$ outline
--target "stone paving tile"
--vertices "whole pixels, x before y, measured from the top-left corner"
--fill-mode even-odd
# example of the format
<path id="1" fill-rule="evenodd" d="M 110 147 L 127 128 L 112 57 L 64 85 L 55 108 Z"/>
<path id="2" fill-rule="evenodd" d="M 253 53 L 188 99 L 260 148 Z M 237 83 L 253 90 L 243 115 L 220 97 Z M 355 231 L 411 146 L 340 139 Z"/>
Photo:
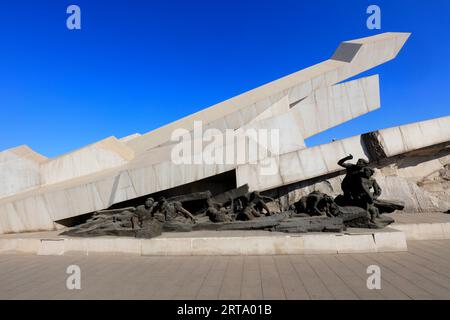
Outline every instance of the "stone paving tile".
<path id="1" fill-rule="evenodd" d="M 397 274 L 401 269 L 401 277 L 402 277 L 414 283 L 421 288 L 424 292 L 428 292 L 434 299 L 450 299 L 450 291 L 441 284 L 440 283 L 426 278 L 421 272 L 417 270 L 416 266 L 411 264 L 402 265 L 397 263 L 386 254 L 381 254 L 379 255 L 385 259 L 384 265 L 392 270 L 396 270 Z"/>
<path id="2" fill-rule="evenodd" d="M 226 256 L 217 256 L 213 258 L 213 264 L 208 272 L 205 276 L 205 278 L 197 294 L 197 299 L 209 300 L 213 300 L 218 299 L 224 281 L 225 275 L 229 261 L 230 257 Z"/>
<path id="3" fill-rule="evenodd" d="M 241 291 L 242 277 L 244 262 L 244 256 L 231 256 L 229 258 L 227 266 L 220 290 L 218 299 L 222 299 L 231 300 L 240 299 Z"/>
<path id="4" fill-rule="evenodd" d="M 332 270 L 324 261 L 320 255 L 314 256 L 306 256 L 306 259 L 310 265 L 314 268 L 317 274 L 319 274 L 324 284 L 335 299 L 342 299 L 346 300 L 353 299 L 358 299 L 357 294 L 349 288 L 349 286 Z"/>
<path id="5" fill-rule="evenodd" d="M 381 278 L 381 288 L 383 289 L 378 292 L 376 291 L 375 293 L 380 295 L 384 299 L 392 299 L 397 300 L 399 299 L 404 300 L 408 300 L 411 298 L 406 294 L 400 290 L 393 284 L 391 282 L 384 278 L 384 272 Z M 362 255 L 352 256 L 351 258 L 356 262 L 354 263 L 359 264 L 357 275 L 361 280 L 367 281 L 367 268 L 375 263 L 375 262 L 366 256 Z M 372 299 L 368 294 L 367 285 L 363 285 L 358 280 L 356 290 L 359 296 L 363 299 Z"/>
<path id="6" fill-rule="evenodd" d="M 310 298 L 306 289 L 302 281 L 298 276 L 288 256 L 279 256 L 274 259 L 275 261 L 282 285 L 287 299 L 298 300 L 305 300 Z"/>
<path id="7" fill-rule="evenodd" d="M 310 299 L 333 299 L 333 297 L 325 285 L 319 274 L 312 268 L 306 260 L 304 256 L 290 256 L 292 265 L 293 265 L 297 275 L 305 286 L 307 292 Z"/>
<path id="8" fill-rule="evenodd" d="M 368 279 L 367 271 L 367 267 L 374 263 L 367 264 L 369 265 L 359 263 L 355 258 L 354 260 L 354 255 L 346 254 L 344 255 L 337 255 L 336 259 L 342 263 L 343 267 L 337 269 L 344 270 L 346 268 L 353 273 L 353 277 L 349 279 L 345 282 L 352 286 L 353 289 L 361 300 L 380 300 L 384 298 L 378 290 L 369 290 L 367 287 L 367 277 Z"/>
<path id="9" fill-rule="evenodd" d="M 261 270 L 258 257 L 254 256 L 248 256 L 244 258 L 244 262 L 242 278 L 241 293 L 241 299 L 252 300 L 263 300 L 263 294 L 261 274 Z"/>
<path id="10" fill-rule="evenodd" d="M 276 265 L 273 256 L 260 256 L 259 259 L 261 278 L 262 282 L 262 286 L 263 298 L 266 299 L 273 300 L 286 299 L 286 297 Z"/>
<path id="11" fill-rule="evenodd" d="M 210 299 L 429 299 L 450 299 L 450 240 L 434 240 L 432 241 L 408 241 L 409 252 L 390 253 L 309 255 L 261 256 L 173 256 L 169 257 L 157 256 L 110 255 L 101 254 L 91 255 L 72 254 L 64 256 L 39 256 L 28 254 L 0 254 L 0 299 Z M 69 265 L 78 265 L 81 269 L 81 290 L 67 290 L 66 285 L 67 275 L 66 270 Z M 381 290 L 367 290 L 367 267 L 371 265 L 378 265 L 381 270 Z"/>
<path id="12" fill-rule="evenodd" d="M 433 299 L 433 296 L 428 292 L 424 290 L 413 281 L 411 281 L 403 276 L 404 268 L 399 268 L 399 269 L 388 267 L 388 263 L 385 258 L 380 255 L 372 254 L 364 254 L 369 260 L 371 265 L 376 265 L 380 266 L 382 273 L 382 282 L 381 286 L 383 289 L 383 283 L 389 283 L 399 289 L 407 295 L 412 299 Z M 358 255 L 353 259 L 361 259 Z"/>

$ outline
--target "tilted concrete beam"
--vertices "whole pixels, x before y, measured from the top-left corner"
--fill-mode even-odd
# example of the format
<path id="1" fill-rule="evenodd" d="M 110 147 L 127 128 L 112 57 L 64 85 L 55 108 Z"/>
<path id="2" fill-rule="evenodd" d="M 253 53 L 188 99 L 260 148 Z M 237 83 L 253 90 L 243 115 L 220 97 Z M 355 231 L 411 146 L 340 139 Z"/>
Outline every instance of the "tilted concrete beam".
<path id="1" fill-rule="evenodd" d="M 435 119 L 376 131 L 369 138 L 375 140 L 368 144 L 364 134 L 309 148 L 288 153 L 271 159 L 278 167 L 276 173 L 268 175 L 259 174 L 267 165 L 267 161 L 256 164 L 246 164 L 237 167 L 237 186 L 248 184 L 251 190 L 265 190 L 300 181 L 306 180 L 343 170 L 337 163 L 342 158 L 351 153 L 355 159 L 361 158 L 374 161 L 383 158 L 394 156 L 426 147 L 450 141 L 450 116 Z M 376 151 L 370 150 L 375 148 Z"/>
<path id="2" fill-rule="evenodd" d="M 175 129 L 182 128 L 193 131 L 193 121 L 203 121 L 203 123 L 219 129 L 236 129 L 249 122 L 284 97 L 288 97 L 290 103 L 295 103 L 308 96 L 315 90 L 333 85 L 390 60 L 394 59 L 410 35 L 409 33 L 386 33 L 379 35 L 345 42 L 341 44 L 331 59 L 325 61 L 254 89 L 157 129 L 149 132 L 128 142 L 128 146 L 135 150 L 137 154 L 168 142 L 171 134 Z M 349 55 L 348 51 L 349 45 L 358 47 Z"/>

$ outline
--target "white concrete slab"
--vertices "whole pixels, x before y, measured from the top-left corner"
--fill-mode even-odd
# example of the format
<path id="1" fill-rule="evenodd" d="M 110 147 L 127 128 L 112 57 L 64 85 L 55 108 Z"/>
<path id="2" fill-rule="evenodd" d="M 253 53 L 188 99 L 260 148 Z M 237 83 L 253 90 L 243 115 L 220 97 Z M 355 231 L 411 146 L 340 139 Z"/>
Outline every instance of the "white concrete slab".
<path id="1" fill-rule="evenodd" d="M 26 252 L 41 255 L 61 255 L 72 252 L 76 252 L 84 254 L 123 254 L 146 255 L 180 255 L 184 256 L 199 255 L 272 255 L 295 254 L 328 254 L 386 252 L 407 250 L 404 233 L 396 230 L 373 231 L 369 230 L 362 232 L 353 232 L 341 234 L 327 233 L 295 234 L 274 233 L 263 231 L 244 231 L 218 232 L 198 231 L 190 233 L 169 233 L 153 239 L 141 239 L 116 237 L 71 238 L 45 235 L 44 239 L 40 238 L 38 233 L 28 237 L 20 238 L 21 236 L 0 238 L 0 253 Z"/>
<path id="2" fill-rule="evenodd" d="M 450 239 L 450 223 L 428 223 L 406 224 L 396 224 L 392 225 L 393 229 L 401 231 L 405 234 L 407 240 L 437 240 Z"/>
<path id="3" fill-rule="evenodd" d="M 6 196 L 29 189 L 37 187 L 41 184 L 40 169 L 40 164 L 48 160 L 47 158 L 37 153 L 27 146 L 21 146 L 5 150 L 0 153 L 0 198 L 6 197 Z"/>

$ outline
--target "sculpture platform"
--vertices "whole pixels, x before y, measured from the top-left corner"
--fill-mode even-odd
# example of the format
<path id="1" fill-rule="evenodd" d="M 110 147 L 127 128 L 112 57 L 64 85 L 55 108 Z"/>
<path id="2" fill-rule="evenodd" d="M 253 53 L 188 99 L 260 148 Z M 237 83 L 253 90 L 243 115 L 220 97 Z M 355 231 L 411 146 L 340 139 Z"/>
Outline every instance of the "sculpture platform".
<path id="1" fill-rule="evenodd" d="M 320 233 L 292 234 L 264 231 L 196 231 L 190 232 L 164 233 L 155 239 L 140 239 L 120 237 L 102 237 L 82 238 L 59 236 L 60 231 L 52 231 L 10 234 L 0 235 L 0 253 L 30 253 L 40 255 L 91 254 L 124 254 L 161 256 L 202 255 L 272 255 L 295 254 L 327 254 L 393 252 L 408 251 L 406 240 L 427 240 L 450 239 L 450 214 L 440 213 L 426 213 L 422 214 L 404 213 L 391 214 L 397 222 L 390 227 L 380 230 L 348 228 L 344 233 Z"/>
<path id="2" fill-rule="evenodd" d="M 140 239 L 120 237 L 103 237 L 81 238 L 59 236 L 60 231 L 6 234 L 0 236 L 0 253 L 30 253 L 40 255 L 91 254 L 124 254 L 162 256 L 217 255 L 273 255 L 296 254 L 335 254 L 358 253 L 395 252 L 408 251 L 406 240 L 427 240 L 450 239 L 450 214 L 436 213 L 413 214 L 409 213 L 397 213 L 392 215 L 397 222 L 386 229 L 377 230 L 349 228 L 343 233 L 320 233 L 292 234 L 264 231 L 200 231 L 173 233 L 164 233 L 159 237 L 151 239 Z"/>
<path id="3" fill-rule="evenodd" d="M 391 226 L 400 231 L 404 232 L 407 240 L 441 240 L 450 239 L 450 214 L 440 213 L 404 214 L 399 213 L 391 214 L 396 221 L 397 222 Z"/>
<path id="4" fill-rule="evenodd" d="M 289 234 L 265 231 L 197 231 L 186 233 L 165 233 L 157 238 L 149 239 L 142 239 L 119 237 L 99 237 L 85 238 L 63 237 L 59 236 L 54 232 L 46 232 L 9 236 L 5 235 L 0 238 L 0 253 L 31 253 L 41 255 L 62 255 L 70 253 L 93 254 L 103 253 L 110 254 L 155 255 L 165 256 L 176 255 L 182 256 L 201 255 L 273 255 L 296 254 L 320 254 L 386 252 L 407 251 L 405 233 L 391 228 L 380 230 L 350 229 L 344 233 L 323 233 Z"/>
<path id="5" fill-rule="evenodd" d="M 153 255 L 263 255 L 290 254 L 321 254 L 338 253 L 407 251 L 406 240 L 450 239 L 450 214 L 396 214 L 395 217 L 398 222 L 391 227 L 381 230 L 355 229 L 349 228 L 345 233 L 323 233 L 291 234 L 263 231 L 199 231 L 184 233 L 165 233 L 159 237 L 152 239 L 141 239 L 118 237 L 103 237 L 79 238 L 59 236 L 60 231 L 0 235 L 0 253 L 31 253 L 41 255 L 61 255 L 70 253 L 93 254 L 99 253 L 116 254 Z"/>

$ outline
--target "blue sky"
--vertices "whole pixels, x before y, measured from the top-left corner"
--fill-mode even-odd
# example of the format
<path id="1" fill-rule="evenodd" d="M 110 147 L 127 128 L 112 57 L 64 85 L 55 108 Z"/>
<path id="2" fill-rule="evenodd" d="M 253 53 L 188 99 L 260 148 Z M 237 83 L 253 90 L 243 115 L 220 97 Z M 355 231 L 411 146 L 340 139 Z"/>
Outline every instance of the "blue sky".
<path id="1" fill-rule="evenodd" d="M 335 128 L 308 140 L 309 144 L 327 143 L 333 138 L 342 138 L 377 129 L 443 116 L 450 115 L 450 0 L 412 1 L 364 1 L 240 0 L 146 1 L 132 0 L 68 1 L 44 0 L 14 1 L 0 2 L 0 107 L 1 111 L 0 150 L 25 144 L 50 158 L 113 135 L 119 138 L 137 132 L 143 133 L 248 90 L 329 58 L 340 42 L 390 31 L 413 32 L 398 58 L 365 74 L 380 73 L 382 109 Z M 366 8 L 371 4 L 380 5 L 382 12 L 382 30 L 366 29 Z M 71 4 L 80 5 L 82 30 L 71 31 L 66 28 L 66 7 Z"/>

